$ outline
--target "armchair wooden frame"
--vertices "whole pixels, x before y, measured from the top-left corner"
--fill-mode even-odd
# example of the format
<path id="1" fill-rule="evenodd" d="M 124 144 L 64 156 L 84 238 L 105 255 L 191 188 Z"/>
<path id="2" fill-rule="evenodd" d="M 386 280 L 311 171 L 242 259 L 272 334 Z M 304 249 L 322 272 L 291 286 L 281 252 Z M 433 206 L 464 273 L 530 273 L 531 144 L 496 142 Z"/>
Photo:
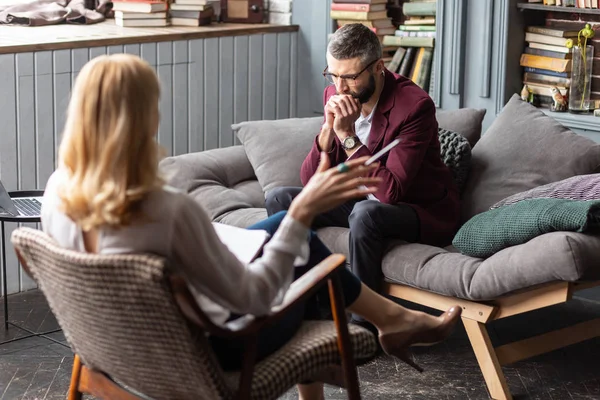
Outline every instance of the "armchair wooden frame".
<path id="1" fill-rule="evenodd" d="M 198 306 L 184 280 L 177 276 L 171 276 L 171 285 L 175 300 L 182 312 L 188 320 L 210 334 L 230 338 L 245 338 L 248 343 L 245 350 L 239 384 L 235 398 L 240 400 L 249 399 L 257 347 L 257 334 L 264 325 L 274 323 L 285 315 L 291 307 L 313 295 L 326 282 L 328 287 L 333 317 L 337 333 L 337 340 L 343 372 L 343 377 L 336 373 L 319 375 L 326 382 L 347 388 L 348 398 L 352 400 L 361 399 L 357 372 L 347 322 L 340 280 L 335 271 L 345 267 L 345 257 L 340 254 L 333 254 L 313 268 L 299 279 L 293 282 L 282 303 L 270 316 L 256 318 L 250 317 L 241 319 L 240 323 L 226 328 L 214 324 Z M 80 400 L 83 394 L 89 394 L 101 399 L 122 400 L 139 400 L 141 397 L 123 388 L 101 372 L 89 369 L 83 364 L 78 355 L 75 356 L 68 396 L 68 400 Z M 25 271 L 31 275 L 24 259 L 17 250 L 17 255 Z"/>
<path id="2" fill-rule="evenodd" d="M 486 325 L 497 320 L 569 301 L 575 292 L 600 285 L 600 281 L 580 282 L 567 282 L 561 281 L 541 285 L 515 292 L 491 301 L 478 302 L 441 295 L 404 285 L 384 282 L 384 292 L 394 297 L 443 311 L 456 304 L 463 308 L 462 320 L 491 397 L 496 400 L 512 400 L 511 394 L 501 367 L 522 360 L 600 336 L 600 318 L 580 323 L 561 329 L 496 347 L 491 342 Z"/>

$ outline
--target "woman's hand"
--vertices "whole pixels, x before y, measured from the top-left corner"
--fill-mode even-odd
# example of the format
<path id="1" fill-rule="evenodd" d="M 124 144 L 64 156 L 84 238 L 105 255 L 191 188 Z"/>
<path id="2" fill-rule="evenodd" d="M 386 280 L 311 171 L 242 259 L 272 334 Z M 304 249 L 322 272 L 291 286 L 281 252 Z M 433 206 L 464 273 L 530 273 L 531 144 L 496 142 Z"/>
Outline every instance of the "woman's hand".
<path id="1" fill-rule="evenodd" d="M 374 177 L 367 177 L 367 175 L 378 167 L 377 163 L 368 166 L 364 166 L 365 161 L 370 157 L 361 157 L 344 163 L 349 169 L 345 172 L 341 172 L 339 167 L 330 168 L 329 158 L 326 153 L 322 152 L 319 166 L 316 172 L 301 192 L 293 201 L 288 212 L 292 217 L 306 226 L 310 227 L 315 216 L 330 210 L 351 199 L 364 197 L 376 191 L 381 179 Z"/>

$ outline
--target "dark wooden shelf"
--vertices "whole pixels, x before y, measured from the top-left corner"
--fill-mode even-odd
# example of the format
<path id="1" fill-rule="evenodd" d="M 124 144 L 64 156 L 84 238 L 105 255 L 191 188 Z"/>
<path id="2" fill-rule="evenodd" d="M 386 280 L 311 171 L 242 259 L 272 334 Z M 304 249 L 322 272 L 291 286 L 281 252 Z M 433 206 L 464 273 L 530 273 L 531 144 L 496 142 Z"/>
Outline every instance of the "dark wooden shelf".
<path id="1" fill-rule="evenodd" d="M 517 8 L 524 10 L 530 10 L 547 11 L 567 13 L 591 14 L 600 15 L 600 9 L 593 9 L 572 7 L 556 6 L 551 6 L 533 3 L 517 3 Z"/>

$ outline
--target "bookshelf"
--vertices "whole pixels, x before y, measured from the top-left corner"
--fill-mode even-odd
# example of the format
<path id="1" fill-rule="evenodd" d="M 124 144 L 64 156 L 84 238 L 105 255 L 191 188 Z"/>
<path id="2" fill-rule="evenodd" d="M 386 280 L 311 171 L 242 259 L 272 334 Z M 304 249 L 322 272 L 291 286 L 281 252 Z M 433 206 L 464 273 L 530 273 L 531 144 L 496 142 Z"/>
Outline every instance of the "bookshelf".
<path id="1" fill-rule="evenodd" d="M 552 6 L 533 3 L 518 3 L 516 8 L 523 10 L 532 10 L 552 12 L 570 13 L 585 14 L 591 14 L 600 15 L 600 9 L 575 8 L 575 7 Z"/>
<path id="2" fill-rule="evenodd" d="M 547 25 L 547 20 L 556 23 L 562 22 L 574 26 L 588 22 L 596 26 L 596 36 L 592 44 L 596 49 L 594 56 L 594 63 L 600 62 L 600 48 L 598 40 L 600 36 L 598 28 L 600 12 L 600 9 L 593 9 L 535 4 L 518 2 L 515 7 L 520 11 L 520 14 L 513 22 L 520 26 L 523 33 L 529 25 Z M 567 112 L 553 112 L 545 108 L 540 109 L 548 115 L 554 118 L 565 126 L 580 134 L 587 136 L 600 143 L 600 118 L 594 117 L 592 113 L 586 114 L 575 114 Z M 506 61 L 507 67 L 510 71 L 517 71 L 515 67 L 519 67 L 519 60 L 514 57 L 508 56 Z M 527 44 L 522 38 L 521 40 L 523 50 Z"/>

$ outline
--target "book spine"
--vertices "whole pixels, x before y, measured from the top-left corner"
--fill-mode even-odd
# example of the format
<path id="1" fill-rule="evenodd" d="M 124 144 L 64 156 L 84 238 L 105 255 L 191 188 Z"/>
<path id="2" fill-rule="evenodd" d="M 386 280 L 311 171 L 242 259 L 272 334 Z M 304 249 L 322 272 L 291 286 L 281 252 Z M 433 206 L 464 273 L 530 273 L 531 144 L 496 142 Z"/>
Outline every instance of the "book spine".
<path id="1" fill-rule="evenodd" d="M 424 25 L 400 25 L 398 29 L 398 30 L 405 31 L 435 31 L 437 27 L 433 26 L 429 25 L 430 26 Z"/>
<path id="2" fill-rule="evenodd" d="M 523 78 L 524 82 L 534 82 L 559 86 L 570 87 L 571 80 L 568 78 L 564 78 L 552 76 L 549 75 L 530 72 L 525 72 Z"/>
<path id="3" fill-rule="evenodd" d="M 331 6 L 331 10 L 336 11 L 349 11 L 368 12 L 372 9 L 370 4 L 361 4 L 339 3 L 333 3 Z"/>
<path id="4" fill-rule="evenodd" d="M 431 37 L 402 37 L 385 35 L 383 39 L 383 45 L 388 46 L 418 47 L 434 47 L 434 43 L 435 39 Z"/>
<path id="5" fill-rule="evenodd" d="M 409 47 L 411 48 L 407 48 L 407 51 L 402 62 L 398 71 L 399 74 L 403 76 L 408 77 L 410 69 L 411 69 L 413 62 L 415 53 L 418 49 L 414 47 Z"/>
<path id="6" fill-rule="evenodd" d="M 403 3 L 403 12 L 405 16 L 436 16 L 436 2 L 419 3 L 417 2 L 413 3 L 409 2 Z"/>
<path id="7" fill-rule="evenodd" d="M 525 53 L 533 55 L 535 55 L 554 58 L 557 59 L 571 59 L 571 53 L 564 53 L 554 52 L 549 50 L 537 49 L 529 47 L 525 47 Z"/>
<path id="8" fill-rule="evenodd" d="M 425 90 L 431 69 L 431 64 L 433 52 L 433 48 L 424 48 L 424 52 L 423 56 L 421 69 L 419 74 L 417 77 L 417 82 L 416 82 L 418 86 Z"/>
<path id="9" fill-rule="evenodd" d="M 527 32 L 544 35 L 562 38 L 565 34 L 565 32 L 560 30 L 536 26 L 530 26 L 526 28 Z"/>
<path id="10" fill-rule="evenodd" d="M 568 78 L 569 74 L 565 72 L 557 72 L 539 68 L 525 67 L 525 72 L 530 72 L 535 73 L 552 76 L 559 77 Z"/>
<path id="11" fill-rule="evenodd" d="M 421 47 L 418 51 L 413 67 L 410 73 L 410 79 L 416 84 L 418 80 L 418 76 L 420 75 L 422 67 L 425 48 Z"/>
<path id="12" fill-rule="evenodd" d="M 398 47 L 395 52 L 393 57 L 389 65 L 388 64 L 388 69 L 393 72 L 397 72 L 404 57 L 406 52 L 406 49 L 402 47 Z"/>
<path id="13" fill-rule="evenodd" d="M 521 54 L 520 65 L 526 67 L 537 68 L 544 69 L 557 72 L 569 72 L 571 65 L 571 60 L 566 60 L 556 59 L 548 57 L 526 54 Z"/>
<path id="14" fill-rule="evenodd" d="M 340 20 L 369 20 L 369 12 L 347 11 L 343 11 L 331 10 L 330 15 L 331 19 Z"/>
<path id="15" fill-rule="evenodd" d="M 567 38 L 562 38 L 544 35 L 528 32 L 526 32 L 525 41 L 530 42 L 534 42 L 553 45 L 558 46 L 566 46 Z"/>

